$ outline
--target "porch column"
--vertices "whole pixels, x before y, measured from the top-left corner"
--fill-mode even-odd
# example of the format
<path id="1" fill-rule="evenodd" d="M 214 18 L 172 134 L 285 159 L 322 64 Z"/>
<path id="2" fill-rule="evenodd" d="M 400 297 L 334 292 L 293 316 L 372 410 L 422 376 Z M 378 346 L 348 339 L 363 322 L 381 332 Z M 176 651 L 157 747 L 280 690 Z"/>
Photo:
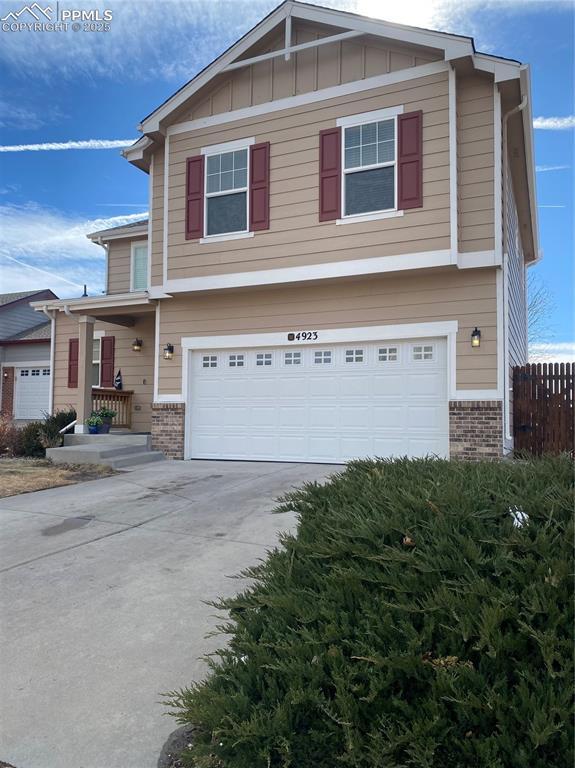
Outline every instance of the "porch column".
<path id="1" fill-rule="evenodd" d="M 77 422 L 74 432 L 81 433 L 89 431 L 84 421 L 89 418 L 92 410 L 92 359 L 95 318 L 88 316 L 79 316 L 78 375 L 78 397 L 76 410 L 77 414 Z"/>

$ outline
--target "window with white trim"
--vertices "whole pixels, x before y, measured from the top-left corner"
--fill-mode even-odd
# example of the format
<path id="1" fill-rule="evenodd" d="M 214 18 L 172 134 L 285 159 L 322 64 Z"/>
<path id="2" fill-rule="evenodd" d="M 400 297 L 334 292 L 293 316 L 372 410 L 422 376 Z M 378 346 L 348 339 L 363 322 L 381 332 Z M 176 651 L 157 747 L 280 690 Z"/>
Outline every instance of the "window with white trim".
<path id="1" fill-rule="evenodd" d="M 396 362 L 398 359 L 398 348 L 394 346 L 388 347 L 380 347 L 378 350 L 378 358 L 379 362 Z"/>
<path id="2" fill-rule="evenodd" d="M 412 359 L 415 361 L 432 361 L 434 358 L 434 345 L 416 345 L 412 347 Z"/>
<path id="3" fill-rule="evenodd" d="M 31 371 L 31 375 L 34 377 L 40 376 L 40 369 L 32 369 Z"/>
<path id="4" fill-rule="evenodd" d="M 248 232 L 248 174 L 249 152 L 247 147 L 233 151 L 206 155 L 205 192 L 205 236 L 244 232 Z"/>
<path id="5" fill-rule="evenodd" d="M 230 354 L 228 363 L 229 367 L 233 368 L 238 367 L 244 367 L 244 354 Z"/>
<path id="6" fill-rule="evenodd" d="M 256 366 L 272 366 L 272 353 L 270 352 L 268 353 L 256 353 Z"/>
<path id="7" fill-rule="evenodd" d="M 202 358 L 202 368 L 217 368 L 217 355 L 204 355 Z"/>
<path id="8" fill-rule="evenodd" d="M 343 193 L 343 216 L 349 216 L 396 210 L 396 165 L 397 159 L 396 136 L 396 117 L 388 119 L 343 127 Z"/>
<path id="9" fill-rule="evenodd" d="M 42 370 L 42 375 L 45 376 L 50 376 L 50 369 L 48 368 L 46 368 Z"/>
<path id="10" fill-rule="evenodd" d="M 148 289 L 148 244 L 147 243 L 133 243 L 131 249 L 131 291 L 143 291 Z"/>
<path id="11" fill-rule="evenodd" d="M 332 352 L 329 350 L 319 350 L 314 352 L 314 364 L 331 364 L 332 360 Z"/>
<path id="12" fill-rule="evenodd" d="M 25 377 L 29 376 L 29 370 L 27 369 L 21 369 L 20 371 L 20 375 L 21 377 Z"/>
<path id="13" fill-rule="evenodd" d="M 93 338 L 92 363 L 92 387 L 100 387 L 100 379 L 101 345 L 101 338 Z"/>
<path id="14" fill-rule="evenodd" d="M 302 361 L 302 355 L 301 351 L 286 351 L 284 354 L 284 365 L 301 365 Z"/>
<path id="15" fill-rule="evenodd" d="M 345 363 L 359 363 L 364 362 L 364 349 L 347 349 L 345 352 Z"/>

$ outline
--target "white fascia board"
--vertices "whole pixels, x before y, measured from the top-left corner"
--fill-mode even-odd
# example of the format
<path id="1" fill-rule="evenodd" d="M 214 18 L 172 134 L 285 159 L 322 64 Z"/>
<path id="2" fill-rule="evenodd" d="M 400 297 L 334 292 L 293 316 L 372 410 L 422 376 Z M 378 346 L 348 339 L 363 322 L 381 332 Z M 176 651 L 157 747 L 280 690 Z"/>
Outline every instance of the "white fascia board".
<path id="1" fill-rule="evenodd" d="M 161 122 L 224 69 L 238 58 L 282 21 L 290 12 L 292 4 L 288 2 L 279 7 L 212 63 L 202 72 L 197 75 L 194 79 L 184 86 L 163 104 L 142 121 L 139 127 L 144 133 L 159 132 Z"/>
<path id="2" fill-rule="evenodd" d="M 74 299 L 66 299 L 31 303 L 34 309 L 57 309 L 64 312 L 67 306 L 70 310 L 81 311 L 87 311 L 93 309 L 97 309 L 149 305 L 151 300 L 147 292 L 134 292 L 122 294 L 108 295 L 96 297 L 90 297 Z"/>
<path id="3" fill-rule="evenodd" d="M 294 267 L 281 268 L 168 280 L 163 286 L 159 286 L 156 290 L 165 293 L 176 293 L 291 283 L 315 280 L 374 274 L 382 274 L 399 271 L 447 266 L 452 265 L 451 250 L 432 251 L 391 256 L 367 258 Z M 150 298 L 157 298 L 153 288 L 150 293 Z"/>
<path id="4" fill-rule="evenodd" d="M 411 323 L 392 325 L 318 329 L 318 339 L 302 342 L 306 345 L 320 345 L 361 341 L 372 341 L 443 337 L 458 333 L 458 321 L 439 321 L 423 323 Z M 215 336 L 181 337 L 182 350 L 268 347 L 285 346 L 293 346 L 293 342 L 287 341 L 287 332 L 272 332 Z"/>
<path id="5" fill-rule="evenodd" d="M 166 132 L 168 137 L 178 134 L 272 113 L 348 95 L 436 74 L 448 71 L 450 64 L 444 61 L 437 61 L 403 70 L 396 71 L 364 79 L 280 99 L 269 102 L 193 120 L 178 123 L 168 127 Z"/>
<path id="6" fill-rule="evenodd" d="M 539 261 L 541 257 L 539 240 L 538 215 L 536 192 L 536 179 L 533 128 L 532 103 L 530 69 L 528 65 L 523 65 L 520 70 L 520 79 L 521 97 L 527 97 L 527 105 L 522 111 L 523 124 L 528 186 L 533 244 L 535 261 Z"/>
<path id="7" fill-rule="evenodd" d="M 397 24 L 335 10 L 294 3 L 291 13 L 293 17 L 324 24 L 351 29 L 368 34 L 418 46 L 443 50 L 447 59 L 473 55 L 474 51 L 472 39 L 445 33 L 431 31 L 409 26 Z"/>
<path id="8" fill-rule="evenodd" d="M 381 109 L 339 118 L 336 119 L 336 127 L 349 127 L 359 125 L 363 123 L 384 120 L 403 114 L 404 110 L 403 104 L 399 106 Z"/>
<path id="9" fill-rule="evenodd" d="M 517 62 L 508 61 L 489 56 L 485 54 L 475 54 L 473 57 L 473 64 L 475 69 L 493 74 L 495 82 L 496 83 L 520 78 L 520 73 L 521 65 Z"/>
<path id="10" fill-rule="evenodd" d="M 93 242 L 114 240 L 123 239 L 136 238 L 140 239 L 148 237 L 148 221 L 140 227 L 131 229 L 123 232 L 106 235 L 104 230 L 102 233 L 93 233 L 85 236 Z"/>
<path id="11" fill-rule="evenodd" d="M 153 140 L 146 136 L 143 136 L 137 140 L 135 144 L 123 150 L 121 154 L 129 161 L 142 160 L 145 150 L 149 148 L 153 144 Z"/>

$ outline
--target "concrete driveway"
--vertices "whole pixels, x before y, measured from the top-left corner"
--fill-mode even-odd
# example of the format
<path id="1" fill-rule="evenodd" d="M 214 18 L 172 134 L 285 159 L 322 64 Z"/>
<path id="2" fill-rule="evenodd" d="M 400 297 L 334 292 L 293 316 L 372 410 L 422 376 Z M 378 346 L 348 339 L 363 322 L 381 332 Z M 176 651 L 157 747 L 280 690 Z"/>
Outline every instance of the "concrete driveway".
<path id="1" fill-rule="evenodd" d="M 342 467 L 277 463 L 195 461 L 191 462 L 162 462 L 100 480 L 0 500 L 0 758 L 20 768 L 155 768 L 164 739 L 178 726 L 159 703 L 162 693 L 201 678 L 206 670 L 199 656 L 221 645 L 221 638 L 205 639 L 218 620 L 204 601 L 242 589 L 242 582 L 228 578 L 261 559 L 276 542 L 278 532 L 294 525 L 294 515 L 270 515 L 276 497 L 308 480 L 322 480 Z"/>

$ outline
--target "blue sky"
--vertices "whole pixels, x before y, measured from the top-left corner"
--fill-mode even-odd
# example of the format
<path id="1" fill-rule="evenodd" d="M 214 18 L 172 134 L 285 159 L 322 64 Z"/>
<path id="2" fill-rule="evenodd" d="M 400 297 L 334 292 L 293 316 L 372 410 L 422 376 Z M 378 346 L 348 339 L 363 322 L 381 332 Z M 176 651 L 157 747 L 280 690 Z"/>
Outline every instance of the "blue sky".
<path id="1" fill-rule="evenodd" d="M 126 163 L 118 148 L 4 152 L 6 146 L 98 140 L 116 141 L 136 139 L 138 122 L 278 4 L 272 0 L 82 0 L 62 6 L 113 11 L 109 32 L 0 32 L 0 292 L 48 286 L 61 296 L 78 296 L 85 282 L 93 295 L 104 288 L 104 251 L 86 240 L 85 233 L 139 218 L 147 211 L 147 175 Z M 475 36 L 478 50 L 518 59 L 532 66 L 533 114 L 537 118 L 535 134 L 541 248 L 545 258 L 532 270 L 553 296 L 547 341 L 552 344 L 554 355 L 575 359 L 575 333 L 573 315 L 573 185 L 575 120 L 573 71 L 574 6 L 570 1 L 524 0 L 467 0 L 323 0 L 322 4 L 399 22 Z M 0 0 L 0 18 L 22 7 L 18 0 Z"/>

